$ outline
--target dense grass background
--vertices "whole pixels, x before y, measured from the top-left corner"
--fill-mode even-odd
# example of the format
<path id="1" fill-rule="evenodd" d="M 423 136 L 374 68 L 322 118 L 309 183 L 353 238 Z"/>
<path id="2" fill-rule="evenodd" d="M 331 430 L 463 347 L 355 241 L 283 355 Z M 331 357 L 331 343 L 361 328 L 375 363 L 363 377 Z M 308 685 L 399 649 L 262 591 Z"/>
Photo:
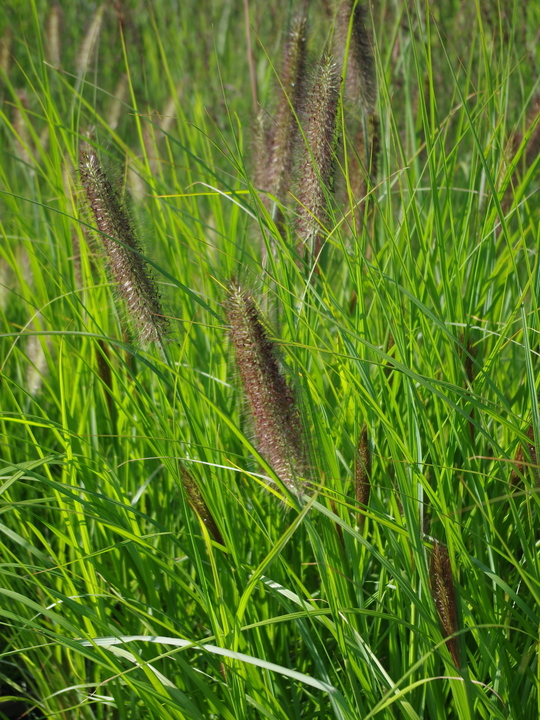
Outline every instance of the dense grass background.
<path id="1" fill-rule="evenodd" d="M 285 226 L 277 228 L 254 186 L 253 109 L 243 3 L 238 0 L 188 0 L 147 3 L 131 0 L 101 7 L 83 1 L 63 3 L 59 15 L 48 2 L 13 0 L 3 5 L 0 92 L 0 272 L 1 362 L 0 590 L 2 695 L 26 700 L 27 706 L 0 705 L 12 717 L 31 707 L 31 717 L 354 719 L 537 718 L 540 710 L 538 653 L 540 578 L 535 460 L 540 436 L 537 384 L 540 282 L 537 124 L 539 6 L 510 0 L 383 1 L 370 8 L 378 79 L 382 140 L 379 172 L 362 226 L 356 225 L 347 151 L 362 116 L 347 106 L 342 116 L 336 196 L 319 268 L 296 262 L 293 199 Z M 266 487 L 272 469 L 258 456 L 235 365 L 223 306 L 227 284 L 234 275 L 253 293 L 266 317 L 298 395 L 313 457 L 311 500 L 288 498 L 282 486 Z M 75 169 L 80 139 L 92 128 L 94 142 L 126 197 L 148 260 L 152 262 L 172 327 L 165 350 L 139 347 L 109 277 Z M 250 29 L 259 106 L 274 112 L 283 41 L 297 6 L 292 0 L 250 3 Z M 435 540 L 448 547 L 457 597 L 461 667 L 457 669 L 446 645 L 430 588 L 429 559 Z M 358 436 L 367 423 L 373 459 L 371 497 L 361 533 L 353 483 Z M 216 544 L 187 503 L 180 467 L 189 467 L 225 540 Z M 309 53 L 314 61 L 334 34 L 330 0 L 309 6 Z M 533 426 L 530 456 L 511 486 L 512 461 Z"/>

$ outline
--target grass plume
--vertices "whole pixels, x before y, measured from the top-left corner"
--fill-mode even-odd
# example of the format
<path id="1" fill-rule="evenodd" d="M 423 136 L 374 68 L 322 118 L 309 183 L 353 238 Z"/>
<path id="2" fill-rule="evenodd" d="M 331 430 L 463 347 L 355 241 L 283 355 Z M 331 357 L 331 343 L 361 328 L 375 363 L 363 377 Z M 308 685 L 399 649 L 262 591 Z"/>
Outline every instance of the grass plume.
<path id="1" fill-rule="evenodd" d="M 275 349 L 262 322 L 252 297 L 234 280 L 230 286 L 226 306 L 227 315 L 236 355 L 237 365 L 254 423 L 258 449 L 283 483 L 291 492 L 296 493 L 301 489 L 299 478 L 306 476 L 307 465 L 305 448 L 300 416 L 293 392 L 280 369 Z"/>
<path id="2" fill-rule="evenodd" d="M 164 316 L 159 293 L 154 279 L 141 255 L 142 251 L 129 218 L 118 194 L 107 177 L 94 148 L 88 142 L 81 143 L 79 155 L 79 169 L 81 181 L 104 247 L 108 268 L 127 307 L 130 318 L 136 328 L 140 341 L 144 344 L 158 341 L 162 342 L 168 328 L 168 322 Z"/>
<path id="3" fill-rule="evenodd" d="M 321 232 L 329 220 L 328 205 L 328 195 L 333 188 L 335 165 L 336 126 L 339 98 L 339 76 L 338 67 L 330 55 L 325 55 L 318 66 L 314 83 L 309 95 L 306 108 L 305 134 L 306 144 L 303 151 L 299 181 L 298 199 L 300 204 L 297 230 L 299 242 L 317 257 L 321 248 Z"/>
<path id="4" fill-rule="evenodd" d="M 377 97 L 377 83 L 372 40 L 367 28 L 367 11 L 363 4 L 354 0 L 342 0 L 337 11 L 336 22 L 336 56 L 342 65 L 345 82 L 345 90 L 348 98 L 353 104 L 362 106 L 368 115 L 374 113 Z"/>
<path id="5" fill-rule="evenodd" d="M 77 73 L 80 77 L 86 73 L 95 53 L 102 27 L 103 17 L 105 10 L 105 5 L 101 4 L 96 10 L 89 26 L 81 43 L 76 60 L 76 67 Z"/>
<path id="6" fill-rule="evenodd" d="M 207 529 L 216 542 L 224 546 L 225 544 L 223 537 L 202 495 L 194 478 L 184 467 L 180 468 L 182 482 L 190 505 L 198 517 L 200 521 Z"/>
<path id="7" fill-rule="evenodd" d="M 280 203 L 284 204 L 289 187 L 292 167 L 294 141 L 299 137 L 297 118 L 304 96 L 306 80 L 306 15 L 298 15 L 293 18 L 288 39 L 284 51 L 279 98 L 275 114 L 270 140 L 270 155 L 271 159 L 269 168 L 268 189 L 277 199 Z"/>
<path id="8" fill-rule="evenodd" d="M 60 41 L 61 23 L 62 11 L 59 3 L 57 3 L 52 6 L 47 19 L 47 58 L 51 65 L 55 67 L 60 67 L 61 61 L 61 48 Z"/>
<path id="9" fill-rule="evenodd" d="M 448 550 L 442 543 L 436 541 L 433 548 L 430 561 L 429 572 L 432 593 L 437 609 L 444 637 L 449 639 L 446 642 L 448 649 L 457 668 L 460 667 L 459 645 L 457 637 L 451 637 L 458 631 L 457 608 L 453 576 Z"/>
<path id="10" fill-rule="evenodd" d="M 355 495 L 356 503 L 364 510 L 368 506 L 371 488 L 371 469 L 372 465 L 371 456 L 371 451 L 369 445 L 368 427 L 364 425 L 360 434 L 357 449 L 357 454 L 355 464 Z M 358 512 L 358 523 L 362 531 L 365 523 L 365 516 L 363 512 Z"/>

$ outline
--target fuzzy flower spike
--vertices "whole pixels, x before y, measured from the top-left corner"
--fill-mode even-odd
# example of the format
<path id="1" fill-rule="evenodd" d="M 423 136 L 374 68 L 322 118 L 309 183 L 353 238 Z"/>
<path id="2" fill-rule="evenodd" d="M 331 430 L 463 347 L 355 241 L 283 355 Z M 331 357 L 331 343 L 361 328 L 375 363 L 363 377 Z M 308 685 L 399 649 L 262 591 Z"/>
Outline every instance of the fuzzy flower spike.
<path id="1" fill-rule="evenodd" d="M 307 475 L 306 453 L 300 418 L 293 393 L 279 367 L 275 349 L 266 332 L 252 298 L 234 281 L 230 286 L 226 306 L 227 315 L 232 339 L 235 348 L 237 365 L 254 424 L 259 451 L 283 483 L 292 493 L 297 494 L 303 489 L 299 478 Z"/>
<path id="2" fill-rule="evenodd" d="M 329 220 L 328 205 L 328 194 L 332 191 L 335 172 L 336 125 L 338 110 L 340 81 L 338 67 L 330 55 L 326 55 L 318 66 L 314 83 L 308 98 L 306 109 L 305 134 L 306 144 L 303 150 L 299 183 L 298 199 L 300 204 L 297 228 L 298 239 L 302 245 L 306 246 L 317 256 L 322 245 L 321 233 Z"/>
<path id="3" fill-rule="evenodd" d="M 138 337 L 142 344 L 161 342 L 168 329 L 168 322 L 164 315 L 156 283 L 141 254 L 142 250 L 121 199 L 109 180 L 93 147 L 85 142 L 81 144 L 79 155 L 79 171 L 82 184 L 100 235 L 109 272 L 117 285 L 119 292 L 126 304 L 129 316 L 137 330 Z"/>
<path id="4" fill-rule="evenodd" d="M 275 195 L 279 202 L 285 204 L 288 192 L 292 167 L 293 147 L 299 137 L 296 116 L 304 99 L 304 88 L 306 80 L 306 15 L 298 15 L 293 20 L 288 40 L 285 47 L 282 71 L 282 86 L 279 93 L 279 100 L 275 115 L 275 123 L 271 135 L 271 158 L 269 174 L 269 189 Z"/>
<path id="5" fill-rule="evenodd" d="M 430 558 L 429 572 L 432 594 L 438 611 L 443 637 L 447 638 L 446 642 L 448 649 L 457 668 L 461 668 L 458 639 L 453 635 L 458 631 L 457 606 L 455 595 L 454 582 L 448 550 L 442 543 L 436 541 Z"/>
<path id="6" fill-rule="evenodd" d="M 342 0 L 338 10 L 336 21 L 336 43 L 339 50 L 339 60 L 346 66 L 345 89 L 348 96 L 352 102 L 360 104 L 368 115 L 375 112 L 377 97 L 377 82 L 372 40 L 367 28 L 367 11 L 364 5 L 354 0 Z M 345 56 L 349 31 L 350 24 L 350 42 L 347 56 Z"/>

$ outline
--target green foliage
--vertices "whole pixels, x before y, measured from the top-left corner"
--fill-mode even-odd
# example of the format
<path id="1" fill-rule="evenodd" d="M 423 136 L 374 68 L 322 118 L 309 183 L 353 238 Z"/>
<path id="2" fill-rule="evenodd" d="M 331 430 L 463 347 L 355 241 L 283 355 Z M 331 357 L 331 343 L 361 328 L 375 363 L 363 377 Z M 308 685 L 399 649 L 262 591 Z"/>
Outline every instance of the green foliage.
<path id="1" fill-rule="evenodd" d="M 273 116 L 281 98 L 282 50 L 303 1 L 248 2 L 253 58 L 247 53 L 244 4 L 227 0 L 104 3 L 65 2 L 59 10 L 40 0 L 7 0 L 0 29 L 0 548 L 1 684 L 3 699 L 22 698 L 33 717 L 195 719 L 453 719 L 538 717 L 540 706 L 538 650 L 540 583 L 536 462 L 540 445 L 537 367 L 539 354 L 538 47 L 539 7 L 510 0 L 381 1 L 357 15 L 370 31 L 378 88 L 376 109 L 349 102 L 341 82 L 333 188 L 325 178 L 310 147 L 314 183 L 320 182 L 319 258 L 298 256 L 298 229 L 301 152 L 307 140 L 305 110 L 289 105 L 301 128 L 297 135 L 289 193 L 269 198 L 256 183 L 250 62 L 262 110 Z M 297 400 L 310 455 L 306 495 L 290 495 L 261 443 L 241 383 L 224 304 L 232 277 L 256 299 L 281 364 L 276 376 Z M 163 343 L 140 347 L 104 255 L 116 238 L 100 242 L 77 169 L 80 145 L 89 135 L 136 233 L 136 263 L 156 279 L 170 333 Z M 353 43 L 356 32 L 336 32 L 331 1 L 309 3 L 306 39 L 310 89 L 316 62 L 338 42 Z M 454 602 L 451 624 L 440 617 L 441 594 Z M 364 34 L 361 54 L 371 58 Z"/>

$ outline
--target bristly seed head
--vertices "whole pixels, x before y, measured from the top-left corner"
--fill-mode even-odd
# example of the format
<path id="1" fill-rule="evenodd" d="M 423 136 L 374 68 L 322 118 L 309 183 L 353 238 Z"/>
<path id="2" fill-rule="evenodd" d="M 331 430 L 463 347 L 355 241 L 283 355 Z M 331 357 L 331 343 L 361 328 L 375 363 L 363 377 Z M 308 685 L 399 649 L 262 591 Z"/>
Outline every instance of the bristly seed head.
<path id="1" fill-rule="evenodd" d="M 444 637 L 449 638 L 446 642 L 448 649 L 457 668 L 460 667 L 459 645 L 457 637 L 451 637 L 458 631 L 457 608 L 453 577 L 450 560 L 447 548 L 439 542 L 435 542 L 431 556 L 429 571 L 432 592 L 439 616 Z"/>
<path id="2" fill-rule="evenodd" d="M 232 339 L 235 349 L 238 369 L 254 422 L 256 437 L 259 451 L 286 487 L 295 494 L 303 490 L 300 478 L 305 478 L 307 473 L 307 457 L 299 412 L 296 405 L 294 395 L 279 367 L 275 349 L 266 332 L 252 298 L 235 281 L 229 286 L 229 294 L 225 304 Z"/>
<path id="3" fill-rule="evenodd" d="M 359 438 L 355 466 L 355 498 L 358 505 L 365 509 L 369 502 L 371 487 L 371 454 L 367 426 L 364 424 Z M 365 523 L 365 515 L 359 511 L 358 516 L 358 524 L 362 530 Z"/>
<path id="4" fill-rule="evenodd" d="M 361 104 L 368 115 L 374 113 L 377 99 L 377 82 L 373 52 L 372 40 L 366 26 L 367 14 L 366 8 L 358 1 L 355 5 L 355 0 L 342 0 L 337 13 L 336 24 L 336 54 L 339 60 L 346 68 L 345 88 L 348 98 L 353 102 Z M 351 32 L 348 57 L 344 57 L 347 50 L 347 41 L 350 24 Z"/>
<path id="5" fill-rule="evenodd" d="M 182 480 L 189 504 L 217 543 L 226 545 L 220 531 L 203 497 L 195 480 L 186 468 L 180 467 L 180 471 Z"/>
<path id="6" fill-rule="evenodd" d="M 318 66 L 315 81 L 307 101 L 305 131 L 306 145 L 303 149 L 303 154 L 300 172 L 298 198 L 300 203 L 297 229 L 299 241 L 318 255 L 321 244 L 321 232 L 328 220 L 328 203 L 327 196 L 333 189 L 335 165 L 336 126 L 339 98 L 339 78 L 338 67 L 331 57 L 326 55 Z"/>
<path id="7" fill-rule="evenodd" d="M 304 99 L 306 79 L 306 15 L 296 15 L 292 22 L 291 28 L 284 52 L 279 100 L 277 105 L 271 137 L 269 177 L 269 185 L 268 189 L 281 203 L 285 203 L 291 175 L 294 142 L 299 136 L 296 114 L 297 116 Z"/>
<path id="8" fill-rule="evenodd" d="M 108 179 L 95 150 L 86 142 L 81 144 L 79 155 L 79 172 L 86 196 L 96 223 L 105 252 L 108 268 L 125 302 L 131 319 L 137 329 L 140 341 L 144 344 L 156 341 L 162 342 L 168 328 L 168 322 L 164 315 L 155 281 L 141 254 L 142 250 L 119 196 Z"/>

